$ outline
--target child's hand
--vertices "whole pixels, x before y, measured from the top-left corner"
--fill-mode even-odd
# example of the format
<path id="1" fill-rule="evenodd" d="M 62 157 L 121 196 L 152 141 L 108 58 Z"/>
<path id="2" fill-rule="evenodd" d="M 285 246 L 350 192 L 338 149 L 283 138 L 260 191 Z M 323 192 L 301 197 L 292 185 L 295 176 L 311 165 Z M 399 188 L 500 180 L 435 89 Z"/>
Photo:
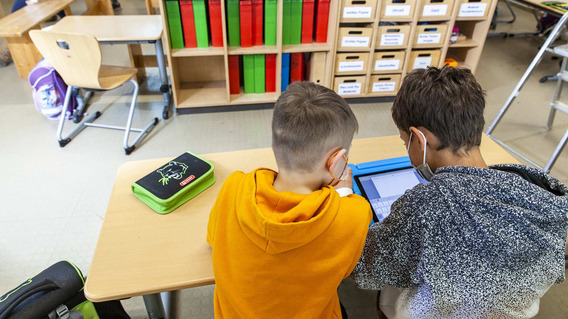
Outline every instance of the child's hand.
<path id="1" fill-rule="evenodd" d="M 335 187 L 336 189 L 343 188 L 348 188 L 352 189 L 353 187 L 352 175 L 352 171 L 350 167 L 346 167 L 345 171 L 344 172 L 340 178 L 341 180 Z"/>

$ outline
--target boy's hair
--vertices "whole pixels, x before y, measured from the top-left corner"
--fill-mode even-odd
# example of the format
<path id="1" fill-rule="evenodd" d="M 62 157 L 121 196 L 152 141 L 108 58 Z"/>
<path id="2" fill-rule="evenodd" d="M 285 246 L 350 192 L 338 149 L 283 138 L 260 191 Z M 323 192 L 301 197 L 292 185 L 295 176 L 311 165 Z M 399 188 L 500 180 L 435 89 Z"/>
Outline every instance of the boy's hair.
<path id="1" fill-rule="evenodd" d="M 308 82 L 294 82 L 288 86 L 286 91 L 279 97 L 275 105 L 272 122 L 272 146 L 278 166 L 281 168 L 308 173 L 313 171 L 315 164 L 321 161 L 323 156 L 334 148 L 349 148 L 354 135 L 358 128 L 358 121 L 346 101 L 330 89 Z"/>
<path id="2" fill-rule="evenodd" d="M 440 143 L 438 150 L 450 147 L 455 152 L 464 147 L 467 152 L 473 147 L 480 145 L 484 123 L 483 113 L 485 106 L 484 92 L 469 69 L 462 68 L 444 67 L 440 69 L 433 66 L 426 69 L 415 69 L 406 76 L 395 99 L 392 109 L 392 116 L 395 123 L 400 130 L 408 133 L 411 126 L 417 127 L 422 126 L 428 129 L 439 139 Z"/>

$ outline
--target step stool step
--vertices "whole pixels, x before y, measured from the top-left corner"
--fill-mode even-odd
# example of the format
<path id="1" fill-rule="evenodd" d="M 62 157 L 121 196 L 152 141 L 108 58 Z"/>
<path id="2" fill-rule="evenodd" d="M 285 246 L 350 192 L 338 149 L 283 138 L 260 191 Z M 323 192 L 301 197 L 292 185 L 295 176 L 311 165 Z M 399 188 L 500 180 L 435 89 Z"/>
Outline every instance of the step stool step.
<path id="1" fill-rule="evenodd" d="M 568 44 L 564 45 L 563 45 L 555 47 L 554 48 L 553 50 L 555 54 L 565 57 L 568 57 Z"/>
<path id="2" fill-rule="evenodd" d="M 551 103 L 551 106 L 559 111 L 566 113 L 568 113 L 568 104 L 558 101 Z"/>

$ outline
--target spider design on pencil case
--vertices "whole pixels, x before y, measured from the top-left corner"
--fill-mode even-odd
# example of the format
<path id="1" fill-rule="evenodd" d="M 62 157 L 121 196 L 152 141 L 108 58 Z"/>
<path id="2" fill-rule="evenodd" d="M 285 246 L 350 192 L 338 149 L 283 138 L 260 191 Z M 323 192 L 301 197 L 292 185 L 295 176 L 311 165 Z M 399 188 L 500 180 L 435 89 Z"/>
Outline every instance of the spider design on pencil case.
<path id="1" fill-rule="evenodd" d="M 178 180 L 180 180 L 186 172 L 188 167 L 186 164 L 172 161 L 165 166 L 156 171 L 163 177 L 159 181 L 163 186 L 167 185 L 171 178 Z"/>

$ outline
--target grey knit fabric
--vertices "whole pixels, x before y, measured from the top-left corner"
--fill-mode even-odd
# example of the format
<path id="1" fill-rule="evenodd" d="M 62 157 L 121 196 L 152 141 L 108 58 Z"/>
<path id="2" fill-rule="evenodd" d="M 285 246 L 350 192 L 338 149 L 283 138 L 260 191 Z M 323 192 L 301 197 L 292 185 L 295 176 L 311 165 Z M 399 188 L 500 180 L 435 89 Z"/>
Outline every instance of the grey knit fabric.
<path id="1" fill-rule="evenodd" d="M 370 228 L 363 253 L 352 275 L 359 288 L 380 290 L 385 284 L 405 289 L 400 299 L 412 318 L 527 318 L 534 315 L 531 305 L 543 295 L 551 285 L 564 281 L 564 255 L 568 222 L 568 188 L 557 180 L 535 169 L 520 165 L 499 165 L 486 169 L 458 166 L 439 168 L 429 185 L 419 185 L 408 191 L 393 204 L 390 215 L 381 224 L 375 224 Z M 552 192 L 542 188 L 514 173 L 502 171 L 496 168 L 518 170 L 547 185 Z"/>

